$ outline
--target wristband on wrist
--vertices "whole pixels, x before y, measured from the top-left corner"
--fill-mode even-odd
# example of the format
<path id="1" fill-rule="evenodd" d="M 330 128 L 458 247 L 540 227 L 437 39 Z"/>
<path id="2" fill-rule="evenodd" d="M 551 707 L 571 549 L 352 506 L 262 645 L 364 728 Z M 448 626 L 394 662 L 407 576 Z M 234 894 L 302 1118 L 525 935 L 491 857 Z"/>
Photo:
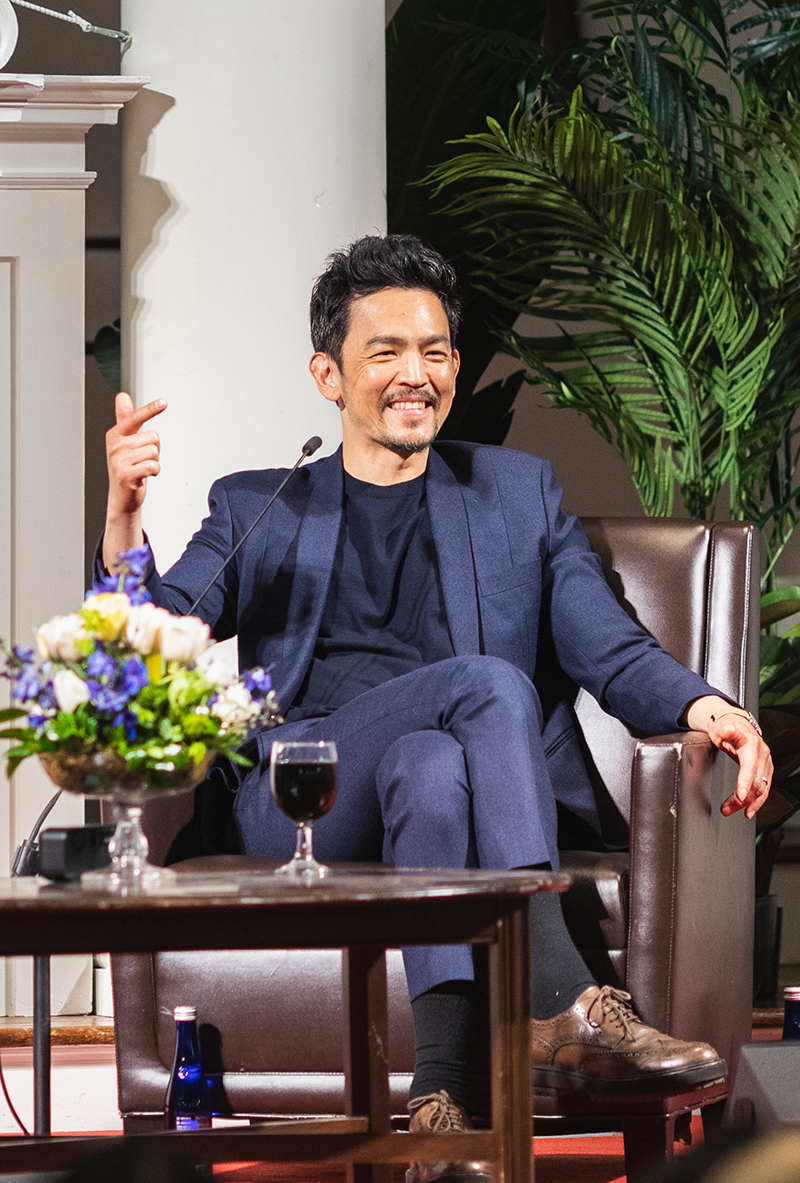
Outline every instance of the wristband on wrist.
<path id="1" fill-rule="evenodd" d="M 719 715 L 710 714 L 710 720 L 715 723 L 727 715 L 735 715 L 744 718 L 754 728 L 758 735 L 763 737 L 763 733 L 761 728 L 754 716 L 750 712 L 731 710 L 720 713 Z"/>

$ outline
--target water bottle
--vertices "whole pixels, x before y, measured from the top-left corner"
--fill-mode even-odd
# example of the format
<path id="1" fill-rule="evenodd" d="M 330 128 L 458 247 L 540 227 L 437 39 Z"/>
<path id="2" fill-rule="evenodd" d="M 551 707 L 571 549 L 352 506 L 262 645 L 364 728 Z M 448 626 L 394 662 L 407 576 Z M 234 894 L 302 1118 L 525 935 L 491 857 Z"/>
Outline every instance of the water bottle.
<path id="1" fill-rule="evenodd" d="M 790 986 L 784 988 L 784 1020 L 782 1040 L 800 1040 L 800 986 Z"/>
<path id="2" fill-rule="evenodd" d="M 166 1128 L 180 1130 L 211 1129 L 212 1121 L 202 1069 L 195 1006 L 179 1006 L 174 1009 L 174 1017 L 176 1025 L 176 1046 L 171 1075 L 166 1097 Z"/>

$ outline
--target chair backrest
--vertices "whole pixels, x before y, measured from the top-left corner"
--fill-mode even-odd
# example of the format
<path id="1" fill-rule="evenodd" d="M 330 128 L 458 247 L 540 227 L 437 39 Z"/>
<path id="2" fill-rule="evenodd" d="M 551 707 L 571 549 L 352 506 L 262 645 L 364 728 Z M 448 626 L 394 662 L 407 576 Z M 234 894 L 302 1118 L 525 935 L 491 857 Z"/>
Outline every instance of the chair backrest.
<path id="1" fill-rule="evenodd" d="M 607 581 L 622 606 L 682 664 L 704 676 L 714 686 L 752 711 L 758 710 L 758 628 L 752 626 L 759 613 L 759 535 L 752 523 L 702 523 L 689 520 L 654 518 L 589 518 L 581 519 L 592 547 L 600 558 Z M 619 722 L 604 713 L 590 695 L 580 691 L 575 707 L 588 747 L 602 781 L 626 820 L 630 812 L 630 770 L 636 738 Z"/>

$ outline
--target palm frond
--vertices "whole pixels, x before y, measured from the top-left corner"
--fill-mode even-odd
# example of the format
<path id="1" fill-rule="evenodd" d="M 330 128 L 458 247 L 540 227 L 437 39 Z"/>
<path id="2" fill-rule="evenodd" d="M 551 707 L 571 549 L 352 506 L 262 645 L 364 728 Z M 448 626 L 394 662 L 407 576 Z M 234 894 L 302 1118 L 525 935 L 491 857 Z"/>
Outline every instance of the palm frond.
<path id="1" fill-rule="evenodd" d="M 563 344 L 543 343 L 509 330 L 502 335 L 504 347 L 528 366 L 531 379 L 544 384 L 557 406 L 573 405 L 618 448 L 630 466 L 648 513 L 666 505 L 665 480 L 676 473 L 693 512 L 705 517 L 732 468 L 731 444 L 739 427 L 751 418 L 772 345 L 758 338 L 759 308 L 735 280 L 733 244 L 714 209 L 703 210 L 704 221 L 685 201 L 684 183 L 668 166 L 643 165 L 594 117 L 583 109 L 579 90 L 568 113 L 553 117 L 542 107 L 513 117 L 507 130 L 489 119 L 487 132 L 466 139 L 468 150 L 435 170 L 430 179 L 439 191 L 456 184 L 460 192 L 446 208 L 469 220 L 473 282 L 511 310 L 561 322 L 598 320 L 613 327 L 585 341 L 565 334 Z M 714 462 L 709 464 L 709 440 L 717 441 Z"/>

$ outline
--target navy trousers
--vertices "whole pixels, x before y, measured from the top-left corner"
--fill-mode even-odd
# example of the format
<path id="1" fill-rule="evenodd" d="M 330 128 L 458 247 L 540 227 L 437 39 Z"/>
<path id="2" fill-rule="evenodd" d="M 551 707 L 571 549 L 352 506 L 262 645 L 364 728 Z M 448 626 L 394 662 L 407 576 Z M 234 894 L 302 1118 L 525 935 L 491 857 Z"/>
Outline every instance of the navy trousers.
<path id="1" fill-rule="evenodd" d="M 325 718 L 297 721 L 258 735 L 259 764 L 246 775 L 236 798 L 235 813 L 244 852 L 249 855 L 287 860 L 295 848 L 295 825 L 277 809 L 269 789 L 268 768 L 272 739 L 336 741 L 339 758 L 339 788 L 334 810 L 314 824 L 314 851 L 321 862 L 386 861 L 398 866 L 510 868 L 543 864 L 558 865 L 556 807 L 541 740 L 542 715 L 538 696 L 529 678 L 513 665 L 495 657 L 469 656 L 448 659 L 406 674 L 365 692 Z M 429 947 L 403 950 L 411 999 L 442 981 L 473 978 L 471 950 L 463 946 Z"/>

